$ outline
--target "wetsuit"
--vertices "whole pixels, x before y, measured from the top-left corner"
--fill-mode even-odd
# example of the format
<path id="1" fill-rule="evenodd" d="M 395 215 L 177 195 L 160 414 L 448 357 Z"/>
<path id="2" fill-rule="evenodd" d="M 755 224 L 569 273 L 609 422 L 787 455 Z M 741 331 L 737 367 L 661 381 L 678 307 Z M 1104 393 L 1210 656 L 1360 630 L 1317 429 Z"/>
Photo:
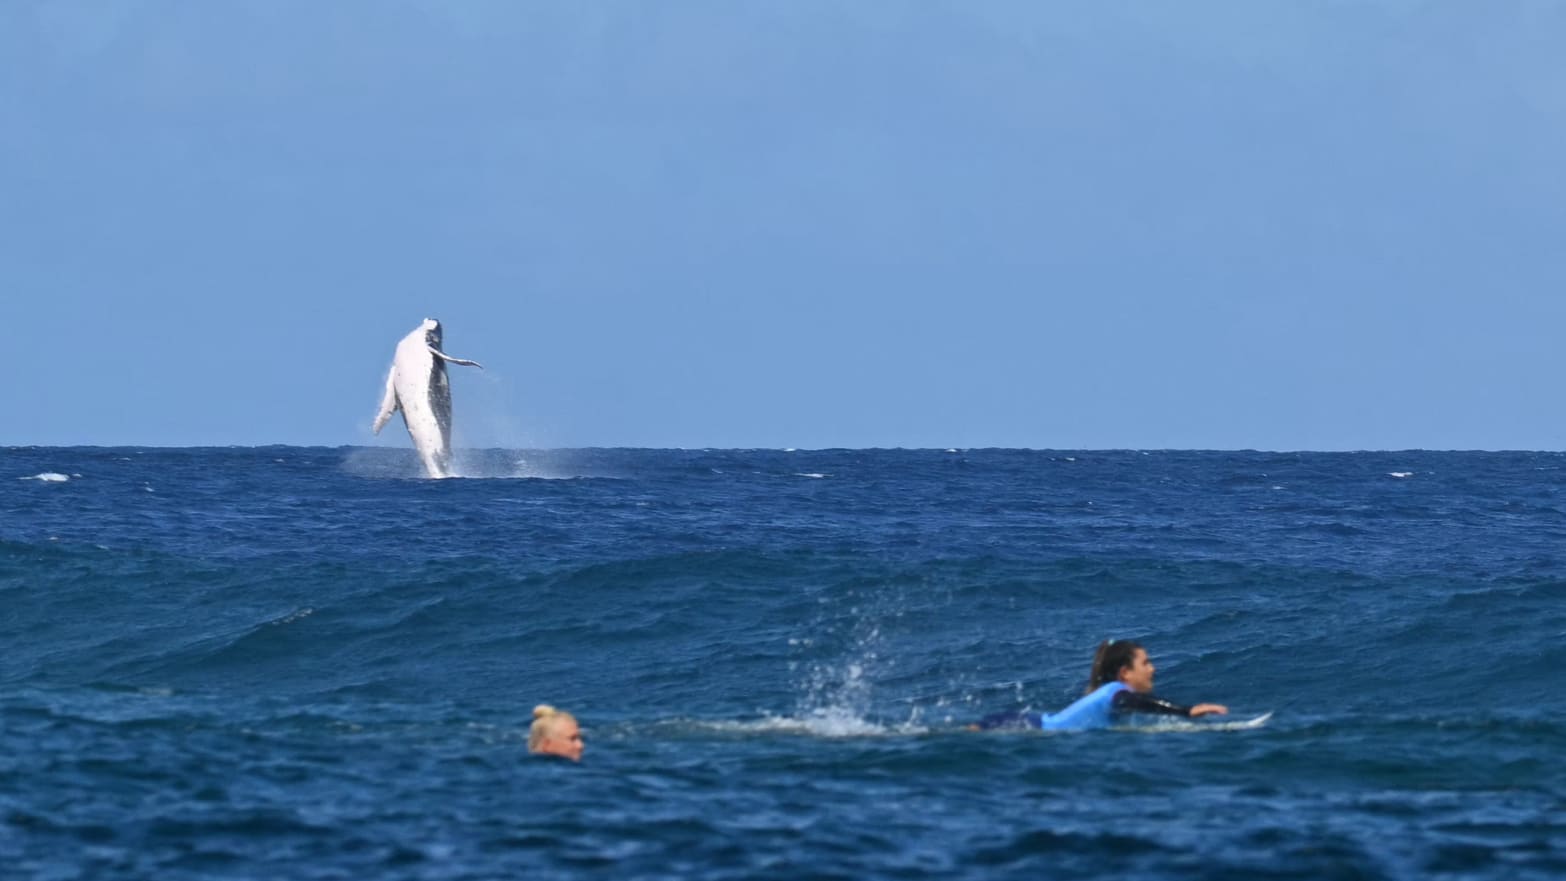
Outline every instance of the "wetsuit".
<path id="1" fill-rule="evenodd" d="M 1011 728 L 1027 728 L 1049 730 L 1075 730 L 1106 727 L 1113 723 L 1116 717 L 1128 713 L 1148 713 L 1189 717 L 1191 708 L 1168 701 L 1149 693 L 1138 692 L 1118 681 L 1103 685 L 1055 714 L 1022 713 L 1018 712 L 992 714 L 980 720 L 977 727 L 983 730 Z"/>

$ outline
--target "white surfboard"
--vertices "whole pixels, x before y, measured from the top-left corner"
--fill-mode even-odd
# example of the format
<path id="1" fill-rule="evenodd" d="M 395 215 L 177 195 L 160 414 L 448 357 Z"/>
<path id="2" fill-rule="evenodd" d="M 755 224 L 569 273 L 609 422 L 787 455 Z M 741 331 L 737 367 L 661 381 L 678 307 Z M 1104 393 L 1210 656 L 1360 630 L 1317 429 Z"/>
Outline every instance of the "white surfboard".
<path id="1" fill-rule="evenodd" d="M 1259 728 L 1265 725 L 1274 714 L 1270 711 L 1249 719 L 1229 721 L 1220 721 L 1208 723 L 1203 727 L 1216 728 L 1223 730 L 1245 730 Z"/>
<path id="2" fill-rule="evenodd" d="M 1270 711 L 1251 718 L 1231 720 L 1222 716 L 1192 719 L 1165 717 L 1146 717 L 1138 722 L 1124 727 L 1128 730 L 1151 732 L 1181 732 L 1249 730 L 1263 727 L 1273 716 L 1274 712 Z"/>

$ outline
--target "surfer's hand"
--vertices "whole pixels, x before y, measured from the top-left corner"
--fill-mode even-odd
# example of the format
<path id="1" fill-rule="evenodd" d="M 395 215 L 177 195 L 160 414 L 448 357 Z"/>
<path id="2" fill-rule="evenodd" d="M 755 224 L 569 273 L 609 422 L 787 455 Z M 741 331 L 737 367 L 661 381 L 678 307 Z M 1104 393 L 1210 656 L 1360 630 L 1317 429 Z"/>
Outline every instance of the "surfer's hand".
<path id="1" fill-rule="evenodd" d="M 1223 715 L 1228 713 L 1228 708 L 1223 705 L 1204 703 L 1192 707 L 1189 714 L 1192 718 L 1208 715 Z"/>

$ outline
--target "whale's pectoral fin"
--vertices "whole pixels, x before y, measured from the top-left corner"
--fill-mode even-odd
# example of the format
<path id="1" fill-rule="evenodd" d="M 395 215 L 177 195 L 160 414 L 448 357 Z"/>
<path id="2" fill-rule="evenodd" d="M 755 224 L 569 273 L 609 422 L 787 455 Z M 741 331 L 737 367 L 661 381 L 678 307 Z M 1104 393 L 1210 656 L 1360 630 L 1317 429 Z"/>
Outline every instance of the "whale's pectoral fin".
<path id="1" fill-rule="evenodd" d="M 441 359 L 451 363 L 467 366 L 473 366 L 482 369 L 482 365 L 475 361 L 471 360 L 456 358 L 448 355 L 432 346 L 428 346 L 429 350 L 432 354 Z"/>
<path id="2" fill-rule="evenodd" d="M 399 402 L 396 395 L 395 386 L 395 365 L 388 373 L 385 392 L 378 412 L 372 427 L 372 432 L 377 435 L 399 406 Z"/>

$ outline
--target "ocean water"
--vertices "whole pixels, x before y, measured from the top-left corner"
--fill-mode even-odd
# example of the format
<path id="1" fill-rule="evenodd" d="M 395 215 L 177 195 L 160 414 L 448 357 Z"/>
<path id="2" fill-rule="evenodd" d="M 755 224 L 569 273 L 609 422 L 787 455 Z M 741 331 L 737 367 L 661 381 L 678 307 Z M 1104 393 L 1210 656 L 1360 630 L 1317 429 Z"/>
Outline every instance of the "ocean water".
<path id="1" fill-rule="evenodd" d="M 1562 878 L 1566 867 L 1566 459 L 1559 453 L 1317 453 L 962 450 L 473 450 L 458 461 L 466 479 L 423 481 L 408 449 L 271 447 L 218 449 L 0 448 L 0 875 L 7 879 L 994 878 Z M 1142 640 L 1158 666 L 1157 691 L 1173 700 L 1226 702 L 1236 719 L 1275 714 L 1254 730 L 1191 722 L 1078 733 L 971 734 L 961 725 L 991 711 L 1058 708 L 1081 692 L 1094 645 L 1110 636 Z M 588 737 L 581 765 L 525 754 L 530 708 L 542 701 L 576 712 Z"/>

